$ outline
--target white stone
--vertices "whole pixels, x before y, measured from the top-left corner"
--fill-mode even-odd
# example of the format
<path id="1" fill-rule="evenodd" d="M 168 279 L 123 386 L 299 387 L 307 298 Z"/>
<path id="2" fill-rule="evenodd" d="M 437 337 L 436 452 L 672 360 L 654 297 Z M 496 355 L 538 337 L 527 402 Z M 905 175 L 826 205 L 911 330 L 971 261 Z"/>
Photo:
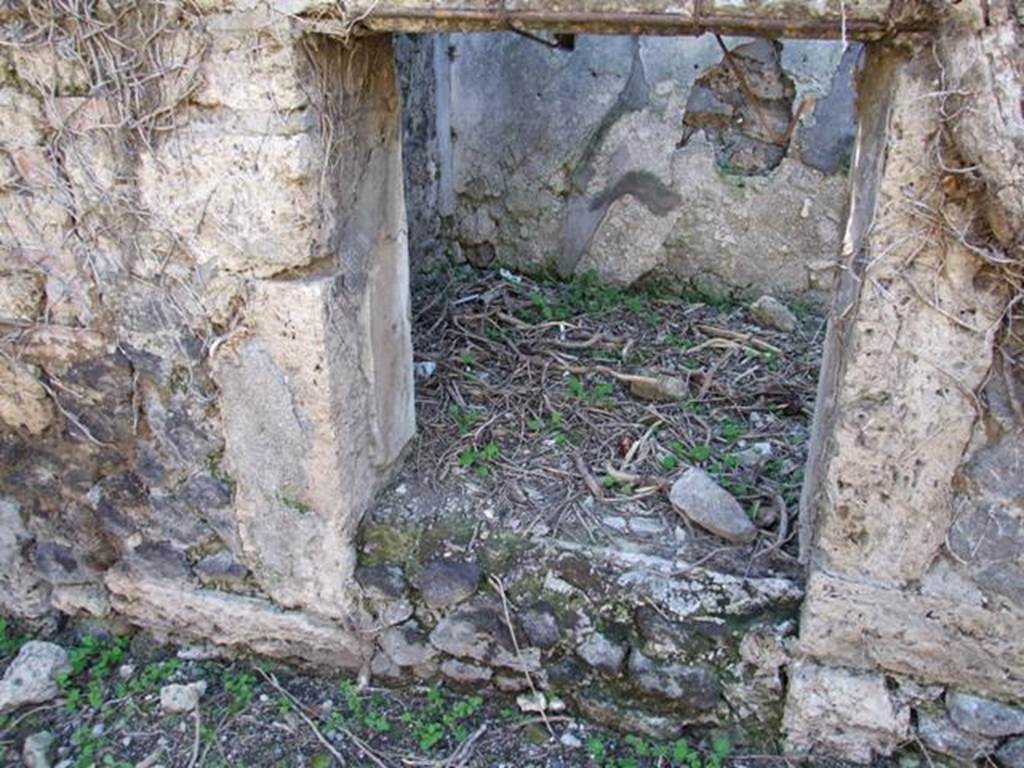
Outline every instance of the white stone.
<path id="1" fill-rule="evenodd" d="M 896 708 L 889 694 L 883 675 L 820 666 L 807 662 L 795 662 L 790 668 L 788 697 L 783 726 L 791 749 L 824 754 L 837 753 L 856 762 L 869 763 L 875 754 L 889 755 L 909 736 L 910 708 Z"/>
<path id="2" fill-rule="evenodd" d="M 166 714 L 178 714 L 190 712 L 196 709 L 202 696 L 206 692 L 207 684 L 205 680 L 184 684 L 172 684 L 164 685 L 160 691 L 161 710 Z"/>
<path id="3" fill-rule="evenodd" d="M 41 731 L 28 736 L 23 744 L 22 755 L 25 768 L 50 768 L 50 754 L 55 738 L 49 731 Z"/>
<path id="4" fill-rule="evenodd" d="M 0 683 L 0 715 L 5 714 L 25 705 L 45 703 L 59 695 L 58 677 L 71 671 L 67 652 L 59 645 L 43 641 L 29 641 L 21 649 L 6 671 Z"/>

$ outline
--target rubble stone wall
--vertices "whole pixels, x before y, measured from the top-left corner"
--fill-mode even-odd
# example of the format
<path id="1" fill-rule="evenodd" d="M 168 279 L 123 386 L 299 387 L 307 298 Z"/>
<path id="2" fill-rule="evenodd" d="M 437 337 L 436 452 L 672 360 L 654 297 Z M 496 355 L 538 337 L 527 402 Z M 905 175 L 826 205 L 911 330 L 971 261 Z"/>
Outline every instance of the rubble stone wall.
<path id="1" fill-rule="evenodd" d="M 1018 765 L 1024 721 L 1022 562 L 1020 388 L 1019 341 L 1000 330 L 1019 295 L 1020 220 L 1018 196 L 1008 206 L 993 202 L 1002 180 L 969 163 L 987 119 L 1011 158 L 1024 139 L 1019 58 L 1000 56 L 997 41 L 1020 36 L 1019 24 L 1006 6 L 985 17 L 966 14 L 944 28 L 942 54 L 933 56 L 928 44 L 872 45 L 860 90 L 862 117 L 856 150 L 851 206 L 817 406 L 817 433 L 802 504 L 803 549 L 809 568 L 798 649 L 791 678 L 786 725 L 792 743 L 802 749 L 839 751 L 865 761 L 917 739 L 930 751 L 964 763 L 999 751 L 1001 765 Z M 1013 108 L 988 111 L 959 100 L 976 92 L 1004 93 L 1013 91 Z M 1013 236 L 993 236 L 987 219 L 1016 222 Z M 994 725 L 1003 716 L 1015 724 Z"/>
<path id="2" fill-rule="evenodd" d="M 243 10 L 211 3 L 202 15 L 182 7 L 132 4 L 116 17 L 50 18 L 33 6 L 4 12 L 0 78 L 2 190 L 0 194 L 0 396 L 3 535 L 0 599 L 3 611 L 38 618 L 55 608 L 69 613 L 122 616 L 146 626 L 336 665 L 360 666 L 366 644 L 352 633 L 355 604 L 353 536 L 361 514 L 396 462 L 413 431 L 408 285 L 398 110 L 390 43 L 385 36 L 346 45 L 261 5 Z"/>

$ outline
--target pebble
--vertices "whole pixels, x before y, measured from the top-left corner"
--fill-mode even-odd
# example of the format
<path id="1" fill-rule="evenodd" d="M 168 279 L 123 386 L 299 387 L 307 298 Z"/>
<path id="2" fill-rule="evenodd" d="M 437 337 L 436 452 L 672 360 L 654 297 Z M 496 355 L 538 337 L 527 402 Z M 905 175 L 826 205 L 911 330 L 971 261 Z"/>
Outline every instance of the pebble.
<path id="1" fill-rule="evenodd" d="M 750 306 L 750 313 L 755 322 L 765 327 L 788 333 L 796 329 L 798 320 L 788 307 L 777 299 L 768 295 L 762 296 Z"/>
<path id="2" fill-rule="evenodd" d="M 663 534 L 665 527 L 661 520 L 656 518 L 644 517 L 635 517 L 629 519 L 628 523 L 629 531 L 636 535 L 647 537 L 657 536 Z"/>
<path id="3" fill-rule="evenodd" d="M 560 743 L 564 746 L 571 749 L 577 749 L 583 746 L 583 741 L 571 733 L 565 732 L 560 738 Z"/>
<path id="4" fill-rule="evenodd" d="M 53 735 L 48 730 L 30 734 L 25 740 L 22 751 L 23 762 L 26 768 L 50 768 L 50 754 L 55 740 Z"/>
<path id="5" fill-rule="evenodd" d="M 755 468 L 763 466 L 772 457 L 773 453 L 772 445 L 768 442 L 757 442 L 744 449 L 739 451 L 735 454 L 739 465 L 749 468 Z"/>
<path id="6" fill-rule="evenodd" d="M 193 711 L 198 705 L 200 698 L 206 692 L 207 682 L 203 680 L 186 684 L 169 684 L 162 687 L 160 693 L 161 708 L 164 713 L 171 714 L 179 714 Z"/>

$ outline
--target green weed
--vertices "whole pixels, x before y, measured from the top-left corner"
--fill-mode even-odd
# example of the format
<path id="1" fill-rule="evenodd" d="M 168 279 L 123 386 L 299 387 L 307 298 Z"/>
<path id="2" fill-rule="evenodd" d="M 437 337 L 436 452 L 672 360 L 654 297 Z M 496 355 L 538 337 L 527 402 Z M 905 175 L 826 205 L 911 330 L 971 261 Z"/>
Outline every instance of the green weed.
<path id="1" fill-rule="evenodd" d="M 460 436 L 464 436 L 470 433 L 480 417 L 479 413 L 453 405 L 449 410 L 449 414 L 456 426 Z"/>
<path id="2" fill-rule="evenodd" d="M 58 676 L 57 682 L 64 695 L 66 708 L 70 711 L 76 711 L 86 704 L 96 710 L 101 709 L 106 697 L 107 679 L 115 668 L 122 662 L 129 640 L 127 636 L 118 637 L 111 642 L 105 641 L 92 635 L 86 635 L 68 654 L 71 671 Z"/>
<path id="3" fill-rule="evenodd" d="M 473 469 L 478 476 L 482 478 L 489 477 L 493 470 L 492 464 L 500 457 L 500 448 L 494 441 L 490 441 L 481 448 L 467 448 L 459 453 L 459 465 L 467 469 Z"/>
<path id="4" fill-rule="evenodd" d="M 464 742 L 470 733 L 467 721 L 481 709 L 484 700 L 479 696 L 468 696 L 452 702 L 447 701 L 442 689 L 434 688 L 428 691 L 426 704 L 422 709 L 405 712 L 400 719 L 408 727 L 422 752 L 430 751 L 448 737 L 457 742 Z"/>
<path id="5" fill-rule="evenodd" d="M 246 709 L 252 701 L 255 692 L 256 678 L 254 674 L 247 670 L 225 669 L 222 676 L 222 685 L 232 698 L 229 708 L 232 713 L 238 713 Z"/>

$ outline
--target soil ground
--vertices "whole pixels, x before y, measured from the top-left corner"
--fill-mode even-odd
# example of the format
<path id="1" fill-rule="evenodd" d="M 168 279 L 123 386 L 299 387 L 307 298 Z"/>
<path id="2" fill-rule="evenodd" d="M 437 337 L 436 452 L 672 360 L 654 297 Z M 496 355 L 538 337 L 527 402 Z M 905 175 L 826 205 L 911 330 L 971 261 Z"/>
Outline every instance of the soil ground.
<path id="1" fill-rule="evenodd" d="M 654 290 L 626 292 L 583 279 L 570 284 L 538 282 L 506 272 L 438 274 L 422 282 L 415 296 L 415 358 L 422 364 L 416 387 L 419 431 L 403 471 L 366 520 L 362 544 L 363 561 L 403 554 L 422 563 L 423 548 L 476 555 L 516 577 L 516 548 L 498 564 L 489 545 L 509 532 L 526 537 L 659 552 L 739 573 L 797 573 L 793 532 L 823 329 L 821 315 L 804 308 L 797 332 L 783 335 L 751 324 L 744 308 L 713 297 L 671 297 Z M 349 677 L 316 676 L 254 659 L 202 658 L 201 649 L 162 646 L 144 633 L 116 636 L 107 627 L 69 623 L 46 634 L 71 650 L 76 668 L 58 701 L 0 718 L 0 765 L 18 765 L 25 736 L 44 729 L 55 735 L 54 761 L 81 768 L 88 766 L 490 766 L 591 768 L 842 765 L 826 758 L 807 761 L 739 752 L 716 758 L 714 732 L 665 744 L 600 728 L 568 713 L 543 719 L 520 712 L 513 697 L 476 695 L 439 686 L 362 687 Z M 682 522 L 664 493 L 673 476 L 690 464 L 703 466 L 740 499 L 762 532 L 750 546 L 731 546 Z M 194 714 L 164 715 L 158 699 L 162 684 L 206 680 L 208 687 Z M 686 396 L 674 402 L 652 402 L 633 395 L 629 375 L 676 377 L 685 383 Z M 0 669 L 6 666 L 27 634 L 13 624 L 0 630 Z M 756 442 L 771 446 L 766 460 L 746 467 L 739 459 Z M 420 531 L 413 540 L 384 534 L 404 526 Z"/>

